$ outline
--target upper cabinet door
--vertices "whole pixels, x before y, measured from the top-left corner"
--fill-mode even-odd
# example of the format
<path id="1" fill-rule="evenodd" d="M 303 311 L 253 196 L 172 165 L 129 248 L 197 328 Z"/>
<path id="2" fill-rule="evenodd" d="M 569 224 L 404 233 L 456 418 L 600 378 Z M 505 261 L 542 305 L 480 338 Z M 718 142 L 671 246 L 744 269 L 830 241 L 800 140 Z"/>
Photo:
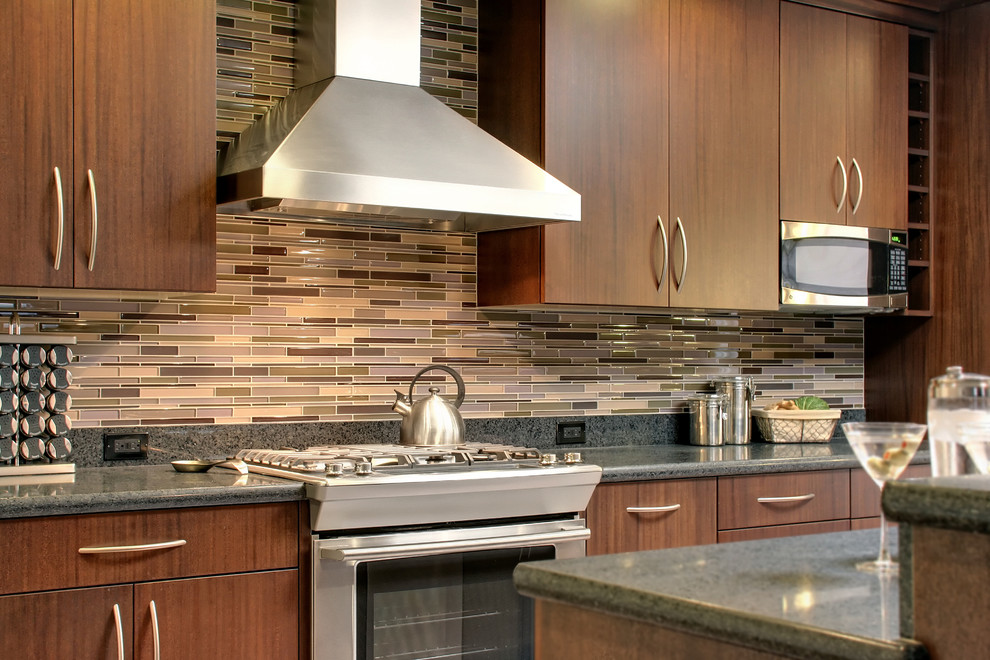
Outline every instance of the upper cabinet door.
<path id="1" fill-rule="evenodd" d="M 75 98 L 75 283 L 76 287 L 206 291 L 215 289 L 215 3 L 201 0 L 182 2 L 134 2 L 130 0 L 75 0 L 74 82 Z"/>
<path id="2" fill-rule="evenodd" d="M 847 20 L 847 126 L 848 152 L 852 169 L 849 185 L 848 224 L 906 229 L 908 210 L 907 206 L 908 164 L 906 153 L 908 142 L 908 30 L 905 26 L 848 15 Z"/>
<path id="3" fill-rule="evenodd" d="M 545 113 L 544 168 L 582 195 L 582 220 L 578 224 L 564 223 L 544 227 L 544 302 L 631 306 L 667 305 L 666 287 L 659 287 L 663 245 L 658 217 L 664 222 L 669 236 L 667 160 L 668 93 L 667 88 L 667 0 L 630 0 L 622 2 L 575 2 L 571 0 L 546 0 L 544 31 Z"/>
<path id="4" fill-rule="evenodd" d="M 897 228 L 907 228 L 907 27 L 787 2 L 782 2 L 780 12 L 780 217 L 787 220 Z"/>
<path id="5" fill-rule="evenodd" d="M 669 166 L 671 243 L 669 264 L 670 306 L 758 310 L 778 310 L 778 102 L 778 0 L 672 0 L 670 15 L 670 156 Z"/>
<path id="6" fill-rule="evenodd" d="M 846 202 L 848 198 L 848 169 L 851 165 L 846 153 L 846 16 L 840 13 L 782 1 L 780 5 L 780 218 L 789 220 L 836 224 L 846 224 Z"/>
<path id="7" fill-rule="evenodd" d="M 0 140 L 0 213 L 2 217 L 4 255 L 0 262 L 0 286 L 72 286 L 73 269 L 72 262 L 73 240 L 71 223 L 72 195 L 72 0 L 20 0 L 5 3 L 0 28 L 0 84 L 5 93 L 0 96 L 0 108 L 5 124 Z"/>

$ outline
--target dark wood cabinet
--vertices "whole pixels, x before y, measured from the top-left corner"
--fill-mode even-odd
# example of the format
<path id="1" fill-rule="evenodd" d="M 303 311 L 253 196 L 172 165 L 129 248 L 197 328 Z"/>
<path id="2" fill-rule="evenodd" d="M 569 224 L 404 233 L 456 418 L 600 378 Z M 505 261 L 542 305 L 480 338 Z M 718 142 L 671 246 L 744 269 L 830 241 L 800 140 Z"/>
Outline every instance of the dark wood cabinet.
<path id="1" fill-rule="evenodd" d="M 118 643 L 124 647 L 126 657 L 154 659 L 156 647 L 165 657 L 245 657 L 298 658 L 302 644 L 299 550 L 301 514 L 297 503 L 249 505 L 0 520 L 0 532 L 9 548 L 0 577 L 0 630 L 22 633 L 0 635 L 0 657 L 55 658 L 60 644 L 66 644 L 66 657 L 118 658 Z"/>
<path id="2" fill-rule="evenodd" d="M 582 194 L 582 222 L 481 234 L 478 247 L 479 301 L 481 305 L 578 304 L 647 307 L 671 306 L 776 310 L 777 142 L 777 1 L 672 0 L 593 5 L 556 0 L 516 0 L 481 5 L 479 124 Z"/>
<path id="3" fill-rule="evenodd" d="M 0 197 L 7 240 L 6 258 L 0 261 L 0 286 L 21 286 L 200 291 L 215 291 L 215 8 L 213 2 L 136 3 L 125 0 L 19 0 L 7 6 L 0 34 L 0 83 L 11 92 L 0 103 L 11 129 L 0 143 Z"/>
<path id="4" fill-rule="evenodd" d="M 716 483 L 714 478 L 662 481 L 655 481 L 603 484 L 597 488 L 587 509 L 587 521 L 592 533 L 587 549 L 588 555 L 595 555 L 716 543 L 715 499 Z"/>
<path id="5" fill-rule="evenodd" d="M 908 27 L 789 2 L 780 3 L 780 218 L 790 220 L 906 229 L 908 220 L 907 196 L 908 92 Z"/>
<path id="6" fill-rule="evenodd" d="M 120 647 L 126 651 L 124 657 L 131 657 L 132 637 L 132 587 L 120 586 L 64 590 L 20 595 L 0 596 L 0 623 L 4 624 L 0 638 L 0 657 L 27 660 L 46 660 L 50 658 L 79 658 L 117 660 Z"/>

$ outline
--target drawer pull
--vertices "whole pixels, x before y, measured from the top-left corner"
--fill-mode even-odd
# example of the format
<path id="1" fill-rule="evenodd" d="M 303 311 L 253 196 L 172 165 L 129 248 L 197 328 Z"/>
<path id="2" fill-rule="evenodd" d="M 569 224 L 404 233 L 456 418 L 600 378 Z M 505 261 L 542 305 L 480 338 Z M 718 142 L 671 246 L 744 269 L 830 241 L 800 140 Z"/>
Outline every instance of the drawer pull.
<path id="1" fill-rule="evenodd" d="M 152 619 L 152 623 L 154 647 L 154 660 L 160 660 L 161 657 L 160 652 L 160 636 L 156 604 L 154 600 L 150 600 L 150 612 Z"/>
<path id="2" fill-rule="evenodd" d="M 115 546 L 83 547 L 78 550 L 79 554 L 105 554 L 135 552 L 159 550 L 183 546 L 188 542 L 184 539 L 163 542 L 135 545 Z"/>
<path id="3" fill-rule="evenodd" d="M 115 625 L 117 642 L 117 652 L 118 660 L 124 660 L 124 640 L 121 614 L 119 604 L 115 603 L 113 607 L 113 612 L 115 621 Z"/>
<path id="4" fill-rule="evenodd" d="M 681 506 L 680 504 L 674 504 L 672 505 L 649 507 L 627 507 L 626 511 L 630 513 L 640 513 L 663 512 L 670 512 L 679 510 Z"/>
<path id="5" fill-rule="evenodd" d="M 794 502 L 809 501 L 815 497 L 815 493 L 807 493 L 809 494 L 802 495 L 778 497 L 763 497 L 757 498 L 757 502 L 762 503 L 781 503 Z"/>

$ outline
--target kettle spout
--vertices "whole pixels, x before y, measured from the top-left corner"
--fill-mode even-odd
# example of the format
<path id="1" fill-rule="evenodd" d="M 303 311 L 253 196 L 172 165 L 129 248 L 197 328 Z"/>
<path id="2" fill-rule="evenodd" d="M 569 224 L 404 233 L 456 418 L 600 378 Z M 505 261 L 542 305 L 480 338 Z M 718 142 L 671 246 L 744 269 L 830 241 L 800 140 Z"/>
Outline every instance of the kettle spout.
<path id="1" fill-rule="evenodd" d="M 404 417 L 408 416 L 411 411 L 410 403 L 402 392 L 395 390 L 396 396 L 394 404 L 393 402 L 392 410 L 399 414 L 400 416 Z"/>

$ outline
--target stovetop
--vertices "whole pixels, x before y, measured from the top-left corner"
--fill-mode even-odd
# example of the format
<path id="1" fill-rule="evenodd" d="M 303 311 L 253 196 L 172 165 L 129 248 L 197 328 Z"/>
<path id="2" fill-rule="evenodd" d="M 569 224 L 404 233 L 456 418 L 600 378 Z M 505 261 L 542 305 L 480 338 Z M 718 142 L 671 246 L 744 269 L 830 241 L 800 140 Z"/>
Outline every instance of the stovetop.
<path id="1" fill-rule="evenodd" d="M 249 471 L 305 482 L 314 531 L 363 528 L 575 513 L 583 510 L 601 476 L 601 467 L 583 463 L 579 454 L 542 453 L 536 449 L 496 444 L 469 443 L 450 447 L 416 447 L 401 445 L 339 445 L 280 450 L 244 449 L 234 457 L 246 464 Z"/>

